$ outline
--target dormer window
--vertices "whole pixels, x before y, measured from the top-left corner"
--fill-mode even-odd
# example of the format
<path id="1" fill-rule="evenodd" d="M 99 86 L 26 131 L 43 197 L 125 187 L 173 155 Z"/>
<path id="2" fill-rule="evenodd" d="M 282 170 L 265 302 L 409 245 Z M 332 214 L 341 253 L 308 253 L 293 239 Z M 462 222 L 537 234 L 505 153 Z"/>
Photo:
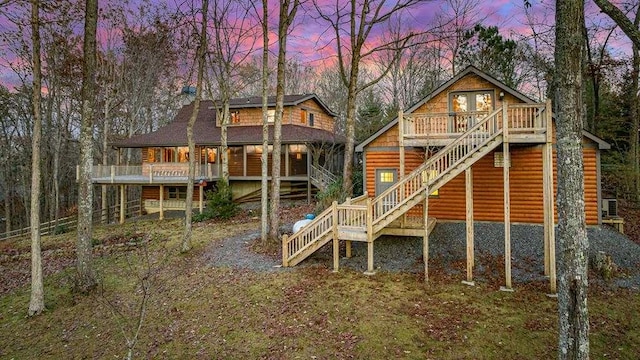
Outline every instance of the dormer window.
<path id="1" fill-rule="evenodd" d="M 231 124 L 236 124 L 240 123 L 240 112 L 238 111 L 232 111 L 230 114 L 230 120 Z"/>

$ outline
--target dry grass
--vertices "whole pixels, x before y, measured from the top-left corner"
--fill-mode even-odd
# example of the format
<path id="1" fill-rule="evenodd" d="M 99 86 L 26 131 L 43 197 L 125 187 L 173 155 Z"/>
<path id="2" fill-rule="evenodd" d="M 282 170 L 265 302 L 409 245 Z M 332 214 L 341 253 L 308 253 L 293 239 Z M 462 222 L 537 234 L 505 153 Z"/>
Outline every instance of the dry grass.
<path id="1" fill-rule="evenodd" d="M 194 229 L 194 250 L 185 256 L 177 252 L 181 233 L 179 220 L 138 222 L 96 229 L 96 263 L 105 290 L 101 295 L 77 298 L 69 293 L 69 279 L 73 269 L 62 265 L 46 277 L 46 313 L 36 318 L 25 318 L 29 297 L 29 286 L 23 282 L 6 289 L 0 297 L 0 357 L 21 359 L 100 358 L 120 358 L 127 352 L 123 337 L 109 302 L 130 318 L 135 318 L 140 294 L 134 276 L 140 269 L 140 246 L 134 239 L 149 233 L 153 241 L 150 248 L 157 275 L 149 309 L 136 350 L 137 358 L 293 359 L 298 358 L 336 359 L 358 358 L 367 359 L 538 359 L 555 357 L 556 337 L 556 302 L 544 295 L 545 284 L 516 284 L 516 293 L 502 293 L 490 282 L 467 288 L 434 266 L 430 283 L 426 284 L 416 275 L 379 273 L 371 278 L 345 269 L 336 274 L 323 267 L 296 268 L 272 273 L 258 273 L 227 268 L 214 268 L 205 263 L 203 255 L 222 239 L 260 227 L 257 220 L 248 218 L 222 223 L 199 224 Z M 589 301 L 592 329 L 592 358 L 632 359 L 640 352 L 640 295 L 630 292 L 593 289 Z M 52 251 L 51 259 L 73 259 L 73 234 L 44 238 L 45 245 Z M 3 244 L 1 264 L 4 272 L 13 267 L 20 268 L 29 244 Z"/>

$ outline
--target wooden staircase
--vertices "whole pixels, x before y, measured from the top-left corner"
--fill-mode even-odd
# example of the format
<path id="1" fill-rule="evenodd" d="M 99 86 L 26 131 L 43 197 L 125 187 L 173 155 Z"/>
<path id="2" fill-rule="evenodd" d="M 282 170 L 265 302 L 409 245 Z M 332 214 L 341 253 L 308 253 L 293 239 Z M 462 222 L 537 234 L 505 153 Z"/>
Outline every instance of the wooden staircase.
<path id="1" fill-rule="evenodd" d="M 309 256 L 331 240 L 343 240 L 372 242 L 383 233 L 385 228 L 405 214 L 413 207 L 423 202 L 428 194 L 438 189 L 503 143 L 502 125 L 503 109 L 498 109 L 489 114 L 468 130 L 428 159 L 421 165 L 392 186 L 374 198 L 369 198 L 367 194 L 339 205 L 335 203 L 301 230 L 290 237 L 283 237 L 283 266 L 294 266 Z"/>
<path id="2" fill-rule="evenodd" d="M 328 170 L 321 166 L 315 166 L 311 163 L 309 178 L 312 184 L 313 185 L 322 191 L 326 190 L 330 185 L 338 181 L 339 179 L 337 176 Z"/>

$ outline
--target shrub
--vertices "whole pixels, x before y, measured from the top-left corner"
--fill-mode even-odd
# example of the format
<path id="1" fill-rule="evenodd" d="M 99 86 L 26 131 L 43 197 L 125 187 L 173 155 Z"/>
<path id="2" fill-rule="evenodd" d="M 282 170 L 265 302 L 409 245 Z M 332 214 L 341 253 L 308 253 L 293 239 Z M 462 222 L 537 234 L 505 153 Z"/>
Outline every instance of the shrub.
<path id="1" fill-rule="evenodd" d="M 194 222 L 199 222 L 211 219 L 228 219 L 239 213 L 239 208 L 237 204 L 233 202 L 231 187 L 226 183 L 221 180 L 217 183 L 215 192 L 210 190 L 206 192 L 207 206 L 203 213 L 195 214 L 192 218 Z"/>
<path id="2" fill-rule="evenodd" d="M 343 202 L 346 198 L 346 194 L 342 190 L 342 179 L 340 179 L 328 186 L 325 190 L 318 192 L 316 196 L 317 202 L 316 209 L 316 213 L 319 213 L 330 206 L 333 201 L 337 201 L 339 203 Z"/>

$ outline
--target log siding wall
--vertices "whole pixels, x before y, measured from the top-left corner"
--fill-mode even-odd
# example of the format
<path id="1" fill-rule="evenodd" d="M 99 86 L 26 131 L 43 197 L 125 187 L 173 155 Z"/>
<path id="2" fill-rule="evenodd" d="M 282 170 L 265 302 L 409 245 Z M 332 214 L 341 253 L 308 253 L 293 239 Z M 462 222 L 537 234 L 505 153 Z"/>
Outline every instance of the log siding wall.
<path id="1" fill-rule="evenodd" d="M 303 109 L 310 113 L 314 113 L 314 128 L 317 128 L 333 132 L 334 130 L 334 121 L 333 117 L 326 113 L 322 107 L 314 100 L 310 99 L 301 103 L 296 106 L 288 106 L 283 109 L 283 124 L 292 124 L 296 125 L 309 126 L 308 121 L 304 122 L 301 119 L 301 113 Z M 228 126 L 251 126 L 262 125 L 262 108 L 241 108 L 239 109 L 231 109 L 232 112 L 239 111 L 239 123 L 231 124 Z M 220 126 L 219 121 L 216 125 Z M 270 108 L 272 111 L 274 108 Z"/>
<path id="2" fill-rule="evenodd" d="M 515 146 L 511 144 L 512 165 L 510 169 L 511 216 L 512 222 L 531 223 L 543 223 L 542 174 L 542 146 Z M 479 160 L 473 167 L 474 201 L 474 220 L 479 221 L 503 221 L 503 171 L 501 167 L 494 167 L 494 153 L 503 151 L 498 149 Z M 440 188 L 438 196 L 429 198 L 429 215 L 441 220 L 465 220 L 465 193 L 464 172 Z M 589 225 L 598 225 L 597 200 L 597 164 L 596 159 L 597 149 L 593 147 L 585 147 L 584 152 L 586 220 Z M 399 155 L 397 151 L 369 149 L 365 152 L 366 160 L 366 188 L 369 194 L 375 194 L 375 168 L 399 168 Z M 421 164 L 424 159 L 424 152 L 413 150 L 405 153 L 405 165 L 407 173 Z M 408 215 L 419 216 L 423 211 L 418 205 Z M 554 162 L 554 189 L 556 189 L 556 166 Z"/>

